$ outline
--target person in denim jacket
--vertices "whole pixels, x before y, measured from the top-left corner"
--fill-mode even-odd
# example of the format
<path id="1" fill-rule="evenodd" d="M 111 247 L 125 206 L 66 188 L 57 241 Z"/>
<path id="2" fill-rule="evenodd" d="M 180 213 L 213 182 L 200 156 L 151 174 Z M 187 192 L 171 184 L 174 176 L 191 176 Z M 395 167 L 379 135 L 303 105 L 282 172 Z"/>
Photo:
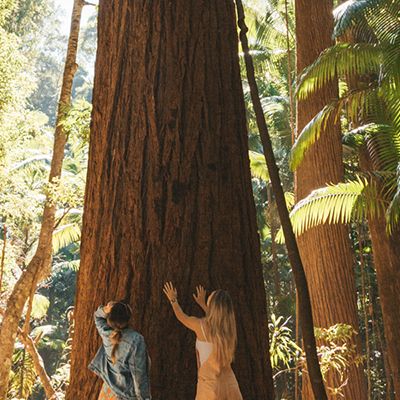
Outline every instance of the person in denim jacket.
<path id="1" fill-rule="evenodd" d="M 104 381 L 99 400 L 151 400 L 149 374 L 149 359 L 145 343 L 143 336 L 129 327 L 129 323 L 132 313 L 128 304 L 121 302 L 109 302 L 105 307 L 101 306 L 97 309 L 94 315 L 96 327 L 102 339 L 103 344 L 90 364 L 89 369 L 98 375 Z"/>

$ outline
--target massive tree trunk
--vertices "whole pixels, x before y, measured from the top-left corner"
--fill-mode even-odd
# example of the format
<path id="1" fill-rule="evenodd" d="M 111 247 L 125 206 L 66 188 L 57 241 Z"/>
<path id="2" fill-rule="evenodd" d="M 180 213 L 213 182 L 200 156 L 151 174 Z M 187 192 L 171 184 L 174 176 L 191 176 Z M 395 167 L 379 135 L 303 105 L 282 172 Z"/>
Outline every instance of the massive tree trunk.
<path id="1" fill-rule="evenodd" d="M 178 324 L 162 294 L 162 284 L 167 280 L 175 281 L 183 308 L 190 313 L 200 313 L 193 302 L 192 293 L 198 283 L 203 283 L 208 289 L 225 288 L 232 294 L 236 308 L 238 328 L 238 348 L 234 368 L 245 399 L 273 399 L 273 387 L 269 360 L 265 298 L 249 166 L 245 114 L 240 76 L 234 6 L 232 0 L 177 0 L 170 2 L 159 0 L 101 0 L 99 10 L 98 41 L 88 173 L 75 315 L 76 319 L 72 357 L 72 374 L 66 399 L 96 399 L 100 382 L 86 367 L 100 345 L 93 322 L 93 312 L 98 305 L 114 298 L 128 300 L 133 306 L 133 324 L 145 337 L 152 360 L 151 382 L 154 399 L 194 399 L 196 382 L 196 366 L 193 334 Z"/>
<path id="2" fill-rule="evenodd" d="M 345 323 L 351 325 L 358 331 L 358 324 L 355 281 L 352 256 L 347 227 L 339 225 L 325 225 L 311 229 L 299 237 L 298 242 L 310 289 L 315 326 L 325 328 L 338 323 Z M 298 201 L 308 195 L 312 190 L 330 183 L 337 183 L 343 179 L 342 147 L 340 129 L 331 121 L 327 126 L 327 131 L 306 154 L 304 160 L 296 172 L 296 196 Z M 331 37 L 333 29 L 332 0 L 318 1 L 296 0 L 297 69 L 298 73 L 313 62 L 324 49 L 332 45 Z M 338 96 L 337 82 L 332 82 L 306 100 L 298 103 L 297 110 L 297 128 L 299 132 L 323 107 Z M 366 395 L 362 366 L 357 367 L 353 366 L 349 372 L 347 384 L 344 389 L 344 399 L 365 399 Z M 306 399 L 312 398 L 306 379 L 302 396 Z M 334 386 L 335 382 L 329 381 L 326 386 Z"/>
<path id="3" fill-rule="evenodd" d="M 24 306 L 32 291 L 40 280 L 44 279 L 50 272 L 52 248 L 52 236 L 54 228 L 56 208 L 50 197 L 47 196 L 43 212 L 41 228 L 36 252 L 23 273 L 15 285 L 9 298 L 0 329 L 0 399 L 5 399 L 7 390 L 12 357 L 16 335 Z M 51 165 L 50 170 L 49 183 L 55 183 L 60 178 L 67 136 L 60 122 L 65 113 L 65 108 L 70 104 L 73 79 L 77 68 L 76 59 L 81 14 L 84 4 L 84 0 L 75 0 L 71 20 L 71 27 L 59 104 Z"/>

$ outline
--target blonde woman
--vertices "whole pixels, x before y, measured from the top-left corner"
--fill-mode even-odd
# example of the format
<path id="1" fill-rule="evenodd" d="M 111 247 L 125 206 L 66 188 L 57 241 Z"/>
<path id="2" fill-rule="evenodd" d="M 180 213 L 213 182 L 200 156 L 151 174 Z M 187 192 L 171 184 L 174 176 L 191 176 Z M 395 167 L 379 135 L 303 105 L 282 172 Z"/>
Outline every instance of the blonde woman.
<path id="1" fill-rule="evenodd" d="M 196 351 L 198 366 L 198 378 L 196 400 L 242 400 L 242 396 L 235 376 L 231 367 L 236 347 L 237 338 L 235 317 L 232 300 L 228 292 L 223 290 L 217 290 L 211 293 L 206 303 L 206 292 L 202 286 L 197 286 L 194 298 L 204 311 L 206 315 L 203 319 L 186 315 L 178 303 L 177 291 L 171 282 L 164 284 L 164 292 L 170 302 L 176 317 L 182 324 L 196 333 Z"/>

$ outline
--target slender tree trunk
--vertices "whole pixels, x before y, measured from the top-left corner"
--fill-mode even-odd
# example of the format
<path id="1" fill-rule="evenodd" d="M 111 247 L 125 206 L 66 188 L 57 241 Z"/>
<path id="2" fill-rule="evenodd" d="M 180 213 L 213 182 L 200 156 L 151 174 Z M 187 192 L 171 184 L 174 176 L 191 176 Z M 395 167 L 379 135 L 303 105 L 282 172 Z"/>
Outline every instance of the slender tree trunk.
<path id="1" fill-rule="evenodd" d="M 9 298 L 0 330 L 0 400 L 6 397 L 12 357 L 18 326 L 24 306 L 30 294 L 32 287 L 36 287 L 37 282 L 45 278 L 50 273 L 52 248 L 52 237 L 55 220 L 56 208 L 48 195 L 44 208 L 38 246 L 35 254 L 20 278 L 15 285 Z M 65 109 L 70 103 L 73 78 L 77 68 L 76 59 L 81 13 L 84 2 L 80 0 L 75 0 L 71 22 L 71 30 L 69 39 L 62 86 L 59 104 L 54 142 L 53 155 L 50 172 L 49 182 L 54 184 L 61 175 L 62 165 L 67 137 L 60 122 L 65 112 Z"/>
<path id="2" fill-rule="evenodd" d="M 268 348 L 266 305 L 249 165 L 244 100 L 241 86 L 234 7 L 231 0 L 134 0 L 101 0 L 99 8 L 98 44 L 93 101 L 93 113 L 82 237 L 81 260 L 77 291 L 71 377 L 66 399 L 97 399 L 100 382 L 86 367 L 100 345 L 93 321 L 93 310 L 106 300 L 124 298 L 133 306 L 133 326 L 144 335 L 152 362 L 151 380 L 153 398 L 162 400 L 191 399 L 195 397 L 196 367 L 193 334 L 178 323 L 162 293 L 162 284 L 169 279 L 176 283 L 180 300 L 186 312 L 201 314 L 193 302 L 192 294 L 197 284 L 203 284 L 210 290 L 222 287 L 230 291 L 235 302 L 238 330 L 238 347 L 234 366 L 244 398 L 273 400 L 273 387 Z"/>
<path id="3" fill-rule="evenodd" d="M 362 234 L 362 225 L 360 224 L 357 231 L 358 235 L 359 249 L 360 270 L 361 282 L 361 299 L 363 315 L 364 319 L 365 335 L 366 359 L 367 375 L 367 400 L 371 400 L 371 354 L 370 347 L 369 328 L 369 324 L 367 304 L 367 292 L 366 287 L 367 283 L 365 277 L 366 269 L 364 253 L 364 238 Z"/>
<path id="4" fill-rule="evenodd" d="M 281 298 L 280 282 L 279 269 L 279 263 L 277 255 L 277 251 L 276 234 L 279 227 L 276 222 L 277 215 L 276 204 L 275 200 L 274 200 L 271 186 L 268 184 L 266 189 L 267 193 L 268 206 L 267 217 L 269 221 L 270 226 L 271 240 L 271 251 L 272 259 L 273 275 L 275 291 L 275 295 L 278 305 Z"/>
<path id="5" fill-rule="evenodd" d="M 291 223 L 282 186 L 267 126 L 261 103 L 255 76 L 254 65 L 250 53 L 247 36 L 248 29 L 245 23 L 245 18 L 242 0 L 236 0 L 238 19 L 238 23 L 240 30 L 240 38 L 243 50 L 250 91 L 266 162 L 273 190 L 276 198 L 276 202 L 283 231 L 290 261 L 295 279 L 298 295 L 301 324 L 304 340 L 306 355 L 306 360 L 313 392 L 315 396 L 318 400 L 322 400 L 327 399 L 317 354 L 314 332 L 313 318 L 309 293 L 307 282 L 296 240 Z"/>
<path id="6" fill-rule="evenodd" d="M 18 329 L 18 336 L 25 346 L 30 355 L 31 355 L 36 373 L 38 375 L 45 392 L 47 400 L 53 400 L 57 397 L 54 389 L 51 384 L 50 379 L 44 367 L 43 360 L 39 353 L 33 340 L 30 336 L 25 334 L 21 329 Z"/>
<path id="7" fill-rule="evenodd" d="M 340 225 L 324 225 L 309 230 L 298 238 L 300 251 L 310 288 L 315 326 L 326 328 L 337 323 L 351 324 L 358 332 L 358 323 L 355 280 L 353 265 L 353 260 L 347 227 Z M 331 121 L 327 126 L 327 131 L 307 152 L 304 160 L 296 172 L 296 197 L 298 201 L 307 196 L 311 191 L 328 183 L 337 183 L 343 179 L 342 147 L 340 129 Z M 315 60 L 323 50 L 333 44 L 331 37 L 333 29 L 333 0 L 319 1 L 295 0 L 296 14 L 297 70 L 298 74 Z M 297 128 L 299 132 L 321 109 L 338 95 L 337 82 L 332 82 L 306 100 L 297 104 Z M 348 375 L 348 383 L 344 389 L 344 399 L 366 399 L 366 392 L 362 366 L 357 367 L 353 366 Z M 312 399 L 306 378 L 303 384 L 303 399 Z M 326 383 L 331 387 L 336 386 L 332 380 Z M 361 352 L 360 338 L 355 338 Z"/>
<path id="8" fill-rule="evenodd" d="M 289 124 L 291 129 L 291 133 L 292 143 L 293 145 L 295 138 L 295 122 L 294 117 L 295 117 L 293 89 L 293 85 L 292 74 L 293 72 L 291 56 L 292 52 L 291 53 L 290 38 L 290 31 L 288 9 L 288 0 L 285 0 L 285 15 L 286 37 L 287 56 L 288 72 L 288 85 L 289 107 Z"/>
<path id="9" fill-rule="evenodd" d="M 7 235 L 7 227 L 4 223 L 3 228 L 3 243 L 1 256 L 0 267 L 0 295 L 1 295 L 3 279 L 4 270 L 5 256 L 6 251 Z"/>

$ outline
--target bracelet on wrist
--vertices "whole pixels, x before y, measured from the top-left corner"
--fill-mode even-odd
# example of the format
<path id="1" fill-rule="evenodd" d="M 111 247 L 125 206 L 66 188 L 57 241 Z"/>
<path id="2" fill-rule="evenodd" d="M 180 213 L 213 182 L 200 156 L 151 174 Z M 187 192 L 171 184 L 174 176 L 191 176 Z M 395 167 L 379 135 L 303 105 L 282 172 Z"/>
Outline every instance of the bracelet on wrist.
<path id="1" fill-rule="evenodd" d="M 177 298 L 174 298 L 170 300 L 171 305 L 172 304 L 177 302 Z"/>

